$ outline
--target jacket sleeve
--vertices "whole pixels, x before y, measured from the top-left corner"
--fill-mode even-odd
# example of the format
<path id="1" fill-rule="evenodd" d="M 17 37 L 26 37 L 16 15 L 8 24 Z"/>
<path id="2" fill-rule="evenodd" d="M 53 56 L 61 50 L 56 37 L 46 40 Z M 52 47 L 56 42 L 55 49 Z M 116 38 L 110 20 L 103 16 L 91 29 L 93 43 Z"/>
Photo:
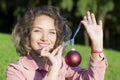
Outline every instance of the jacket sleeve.
<path id="1" fill-rule="evenodd" d="M 102 61 L 97 61 L 92 58 L 92 57 L 91 55 L 89 63 L 89 67 L 88 70 L 80 67 L 72 67 L 68 66 L 67 69 L 67 71 L 66 76 L 67 80 L 104 80 L 105 71 L 107 66 L 107 61 L 105 57 Z"/>

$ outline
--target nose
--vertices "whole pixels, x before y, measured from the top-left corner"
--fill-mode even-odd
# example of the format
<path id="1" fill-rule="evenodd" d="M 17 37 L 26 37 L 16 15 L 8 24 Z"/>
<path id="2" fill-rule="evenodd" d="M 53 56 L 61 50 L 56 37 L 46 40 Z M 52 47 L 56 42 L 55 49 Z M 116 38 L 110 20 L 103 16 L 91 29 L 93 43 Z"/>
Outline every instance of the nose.
<path id="1" fill-rule="evenodd" d="M 43 33 L 41 39 L 43 41 L 48 41 L 48 34 L 47 33 Z"/>

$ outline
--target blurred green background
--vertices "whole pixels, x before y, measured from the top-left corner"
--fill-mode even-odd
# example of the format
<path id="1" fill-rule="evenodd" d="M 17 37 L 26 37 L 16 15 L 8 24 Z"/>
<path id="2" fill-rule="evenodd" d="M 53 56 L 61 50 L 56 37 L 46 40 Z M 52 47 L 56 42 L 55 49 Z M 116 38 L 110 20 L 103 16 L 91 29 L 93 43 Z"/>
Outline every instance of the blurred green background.
<path id="1" fill-rule="evenodd" d="M 120 58 L 120 15 L 120 0 L 0 0 L 0 80 L 5 80 L 5 72 L 8 64 L 18 59 L 18 55 L 16 54 L 15 49 L 11 41 L 11 33 L 14 26 L 19 19 L 23 16 L 27 9 L 43 5 L 51 5 L 56 7 L 64 17 L 68 20 L 68 24 L 74 33 L 80 21 L 83 18 L 87 11 L 89 11 L 95 14 L 97 18 L 97 20 L 101 19 L 103 21 L 104 39 L 104 45 L 106 56 L 107 56 L 109 65 L 106 72 L 105 79 L 106 80 L 119 80 L 120 68 L 120 62 L 119 64 Z M 90 41 L 84 29 L 84 27 L 83 26 L 76 37 L 75 41 L 76 45 L 75 46 L 81 53 L 83 57 L 83 61 L 81 65 L 83 67 L 87 68 L 89 58 L 90 48 Z M 68 47 L 67 50 L 70 50 Z"/>
<path id="2" fill-rule="evenodd" d="M 89 11 L 95 14 L 97 19 L 97 21 L 101 19 L 103 21 L 104 39 L 104 47 L 107 48 L 111 48 L 113 49 L 120 50 L 120 15 L 120 0 L 28 0 L 0 0 L 0 32 L 5 33 L 11 33 L 12 30 L 17 21 L 23 16 L 27 9 L 34 7 L 35 7 L 43 5 L 51 5 L 56 7 L 60 12 L 68 21 L 68 23 L 71 28 L 73 32 L 74 34 L 74 32 L 77 27 L 79 23 L 83 18 L 85 16 L 87 11 Z M 89 41 L 90 42 L 88 37 L 85 32 L 84 28 L 83 26 L 80 32 L 79 30 L 79 35 L 77 35 L 76 39 L 76 43 L 83 45 L 89 46 L 90 45 Z"/>

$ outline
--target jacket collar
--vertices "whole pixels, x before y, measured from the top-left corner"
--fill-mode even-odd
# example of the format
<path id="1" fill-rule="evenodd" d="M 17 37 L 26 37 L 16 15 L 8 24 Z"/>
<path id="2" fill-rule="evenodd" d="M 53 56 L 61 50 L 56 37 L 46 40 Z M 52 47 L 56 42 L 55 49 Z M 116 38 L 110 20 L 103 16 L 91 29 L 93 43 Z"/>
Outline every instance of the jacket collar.
<path id="1" fill-rule="evenodd" d="M 29 55 L 26 55 L 28 56 L 20 57 L 20 61 L 21 61 L 23 67 L 29 70 L 37 70 L 37 69 L 41 70 L 45 70 L 45 68 L 44 68 L 40 65 L 36 63 L 34 59 Z"/>

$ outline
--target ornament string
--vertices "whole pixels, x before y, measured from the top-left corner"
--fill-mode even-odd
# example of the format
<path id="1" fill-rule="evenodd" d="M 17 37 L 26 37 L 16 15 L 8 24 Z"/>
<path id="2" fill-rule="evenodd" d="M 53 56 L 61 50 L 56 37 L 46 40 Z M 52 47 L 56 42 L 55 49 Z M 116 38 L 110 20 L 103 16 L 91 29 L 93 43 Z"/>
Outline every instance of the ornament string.
<path id="1" fill-rule="evenodd" d="M 67 41 L 62 44 L 63 47 L 69 44 L 73 45 L 72 46 L 73 49 L 74 47 L 74 41 L 75 37 L 81 28 L 81 22 L 78 26 L 76 31 L 75 32 L 74 36 L 72 37 L 73 38 Z"/>
<path id="2" fill-rule="evenodd" d="M 78 33 L 81 28 L 81 22 L 78 26 L 76 31 L 72 39 L 71 40 L 72 48 L 74 48 L 74 42 L 76 34 Z"/>

